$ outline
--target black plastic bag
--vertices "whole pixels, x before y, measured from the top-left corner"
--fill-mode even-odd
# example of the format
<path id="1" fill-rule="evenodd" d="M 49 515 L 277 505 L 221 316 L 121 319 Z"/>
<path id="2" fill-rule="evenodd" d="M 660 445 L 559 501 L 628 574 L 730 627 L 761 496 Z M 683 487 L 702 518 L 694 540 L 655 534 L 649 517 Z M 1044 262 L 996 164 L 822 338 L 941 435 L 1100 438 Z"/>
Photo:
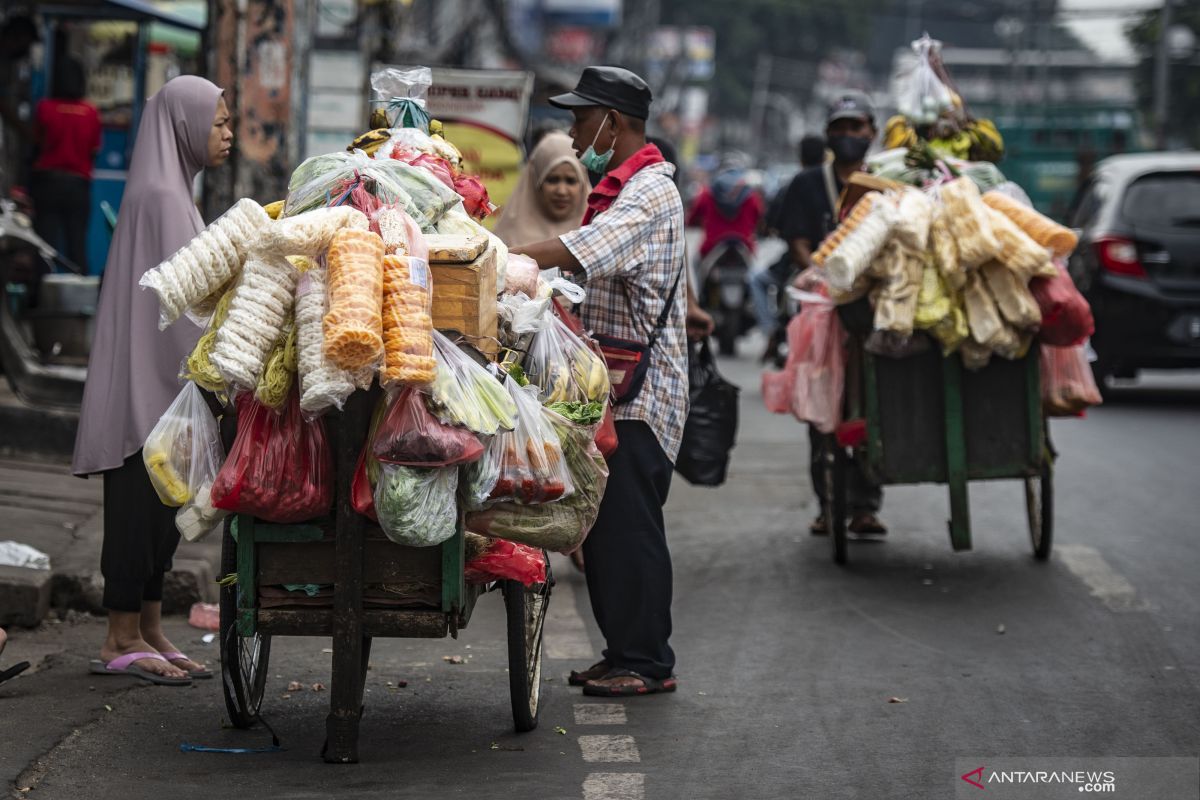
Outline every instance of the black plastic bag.
<path id="1" fill-rule="evenodd" d="M 704 486 L 719 486 L 725 482 L 730 452 L 735 444 L 738 424 L 738 405 L 740 388 L 724 379 L 719 373 L 707 338 L 698 347 L 691 346 L 689 352 L 689 379 L 691 408 L 685 426 L 681 448 L 674 469 L 691 484 Z"/>

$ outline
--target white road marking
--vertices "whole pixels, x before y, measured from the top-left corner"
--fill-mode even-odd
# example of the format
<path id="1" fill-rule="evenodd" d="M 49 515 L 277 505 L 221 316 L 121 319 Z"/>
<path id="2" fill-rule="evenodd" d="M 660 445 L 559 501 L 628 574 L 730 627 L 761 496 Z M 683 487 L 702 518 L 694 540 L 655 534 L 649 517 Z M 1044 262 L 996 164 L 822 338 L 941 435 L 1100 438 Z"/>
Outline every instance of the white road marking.
<path id="1" fill-rule="evenodd" d="M 640 762 L 640 756 L 634 737 L 626 735 L 590 735 L 578 737 L 579 743 L 585 763 L 635 763 Z"/>
<path id="2" fill-rule="evenodd" d="M 624 725 L 627 721 L 625 707 L 620 704 L 586 703 L 574 705 L 574 717 L 576 725 Z"/>
<path id="3" fill-rule="evenodd" d="M 1111 610 L 1120 612 L 1148 610 L 1147 604 L 1139 598 L 1133 585 L 1123 576 L 1116 572 L 1096 549 L 1090 546 L 1078 544 L 1061 544 L 1054 549 L 1058 557 L 1073 575 L 1084 583 L 1089 589 L 1091 595 L 1101 600 Z"/>
<path id="4" fill-rule="evenodd" d="M 645 795 L 644 782 L 644 775 L 640 773 L 590 773 L 583 783 L 583 800 L 644 800 Z"/>
<path id="5" fill-rule="evenodd" d="M 574 588 L 568 580 L 560 580 L 555 587 L 545 623 L 544 638 L 545 657 L 552 659 L 587 661 L 596 656 L 588 635 L 585 623 L 577 610 Z"/>

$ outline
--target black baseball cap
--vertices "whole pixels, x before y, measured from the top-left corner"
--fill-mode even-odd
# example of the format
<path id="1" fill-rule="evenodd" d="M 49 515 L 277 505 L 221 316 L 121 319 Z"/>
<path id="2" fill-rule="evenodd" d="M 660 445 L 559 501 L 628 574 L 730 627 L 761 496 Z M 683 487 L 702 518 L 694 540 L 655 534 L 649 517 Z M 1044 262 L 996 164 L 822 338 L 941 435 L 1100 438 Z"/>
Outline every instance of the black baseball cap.
<path id="1" fill-rule="evenodd" d="M 640 76 L 624 68 L 607 66 L 594 66 L 585 68 L 575 89 L 571 92 L 551 97 L 548 102 L 554 106 L 566 109 L 597 106 L 613 109 L 629 116 L 643 120 L 648 119 L 652 95 L 650 88 Z"/>
<path id="2" fill-rule="evenodd" d="M 849 90 L 838 94 L 828 107 L 827 125 L 842 119 L 855 119 L 874 124 L 874 109 L 868 97 L 862 92 Z"/>

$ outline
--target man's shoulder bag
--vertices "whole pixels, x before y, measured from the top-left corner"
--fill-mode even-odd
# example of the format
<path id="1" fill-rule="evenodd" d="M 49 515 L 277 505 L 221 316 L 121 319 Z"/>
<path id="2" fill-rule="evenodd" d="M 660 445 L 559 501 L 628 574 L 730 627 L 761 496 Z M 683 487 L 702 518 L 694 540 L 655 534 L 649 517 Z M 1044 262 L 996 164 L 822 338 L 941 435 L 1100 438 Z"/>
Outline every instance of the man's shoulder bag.
<path id="1" fill-rule="evenodd" d="M 641 392 L 650 364 L 652 350 L 669 319 L 686 265 L 685 260 L 676 278 L 666 303 L 645 343 L 598 333 L 592 335 L 599 345 L 607 365 L 613 393 L 613 405 L 618 406 L 633 401 Z M 633 306 L 627 285 L 622 281 L 628 305 L 632 312 Z"/>

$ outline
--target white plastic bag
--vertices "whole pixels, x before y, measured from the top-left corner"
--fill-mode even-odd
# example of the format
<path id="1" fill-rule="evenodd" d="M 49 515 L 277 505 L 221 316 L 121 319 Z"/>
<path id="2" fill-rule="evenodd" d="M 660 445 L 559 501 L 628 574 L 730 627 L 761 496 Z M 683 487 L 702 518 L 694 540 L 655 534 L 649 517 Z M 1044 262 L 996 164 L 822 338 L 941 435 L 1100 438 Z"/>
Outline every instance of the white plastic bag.
<path id="1" fill-rule="evenodd" d="M 388 128 L 416 128 L 428 134 L 430 117 L 426 109 L 426 95 L 433 81 L 431 68 L 422 66 L 412 67 L 386 67 L 371 74 L 370 82 L 372 87 L 372 108 L 384 108 Z"/>
<path id="2" fill-rule="evenodd" d="M 954 107 L 952 92 L 938 76 L 932 65 L 932 59 L 940 52 L 942 43 L 925 35 L 911 44 L 917 60 L 897 96 L 897 110 L 915 126 L 932 125 L 940 115 Z"/>

